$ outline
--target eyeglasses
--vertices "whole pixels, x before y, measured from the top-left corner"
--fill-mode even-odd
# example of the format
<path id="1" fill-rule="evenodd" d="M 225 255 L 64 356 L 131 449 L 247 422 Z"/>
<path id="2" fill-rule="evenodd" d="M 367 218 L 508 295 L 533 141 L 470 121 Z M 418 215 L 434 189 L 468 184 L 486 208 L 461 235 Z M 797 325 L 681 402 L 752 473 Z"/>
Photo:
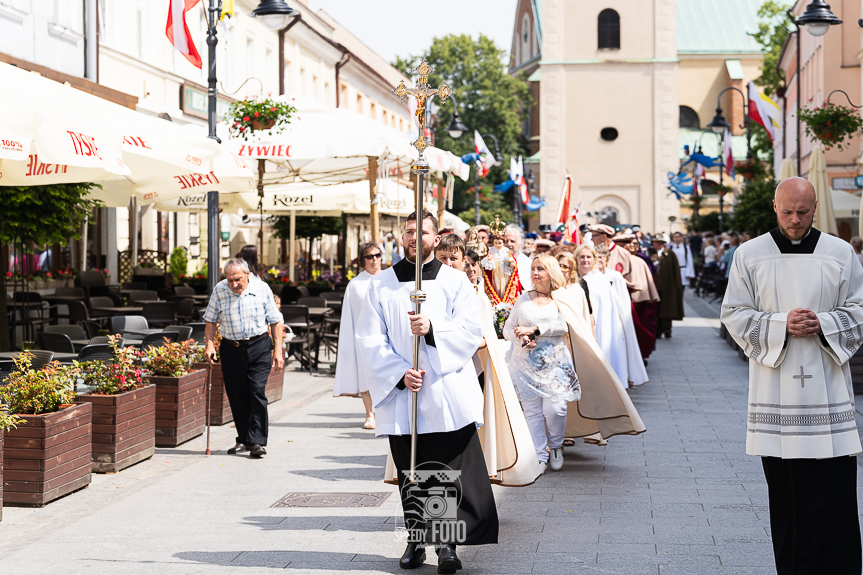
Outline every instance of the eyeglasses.
<path id="1" fill-rule="evenodd" d="M 563 270 L 569 271 L 571 268 L 570 266 L 562 264 L 560 264 L 560 268 Z"/>
<path id="2" fill-rule="evenodd" d="M 381 258 L 382 254 L 379 252 L 380 253 L 365 255 L 364 258 L 365 260 L 370 261 L 376 258 Z"/>

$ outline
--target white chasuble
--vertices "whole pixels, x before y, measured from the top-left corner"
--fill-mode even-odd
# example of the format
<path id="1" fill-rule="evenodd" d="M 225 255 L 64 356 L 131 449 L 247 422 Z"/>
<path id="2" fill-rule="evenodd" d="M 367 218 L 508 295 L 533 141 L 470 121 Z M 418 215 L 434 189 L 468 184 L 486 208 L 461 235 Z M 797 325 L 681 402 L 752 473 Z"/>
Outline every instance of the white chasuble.
<path id="1" fill-rule="evenodd" d="M 435 258 L 424 264 L 422 288 L 427 297 L 420 310 L 431 322 L 431 332 L 420 340 L 419 367 L 424 370 L 423 385 L 418 394 L 418 433 L 448 432 L 458 430 L 470 424 L 480 427 L 483 422 L 483 400 L 472 358 L 483 340 L 480 309 L 475 290 L 464 274 L 442 264 Z M 414 308 L 409 296 L 414 287 L 414 265 L 405 259 L 376 276 L 368 293 L 355 330 L 355 343 L 370 374 L 368 384 L 376 411 L 376 435 L 410 435 L 412 419 L 412 392 L 404 387 L 403 376 L 413 366 L 414 338 L 410 330 L 409 314 Z"/>
<path id="2" fill-rule="evenodd" d="M 333 396 L 345 396 L 358 397 L 361 392 L 368 392 L 368 372 L 354 343 L 355 330 L 361 310 L 371 283 L 374 276 L 365 271 L 363 271 L 349 282 L 343 302 L 341 319 L 339 330 L 338 352 Z"/>
<path id="3" fill-rule="evenodd" d="M 747 454 L 785 458 L 829 458 L 860 453 L 861 447 L 855 421 L 854 399 L 848 362 L 863 340 L 863 271 L 849 243 L 812 229 L 800 244 L 793 244 L 777 229 L 739 246 L 734 255 L 721 316 L 722 321 L 749 358 L 750 383 L 747 428 Z M 809 309 L 817 314 L 822 330 L 818 336 L 799 338 L 788 336 L 786 330 L 787 314 L 798 308 Z"/>
<path id="4" fill-rule="evenodd" d="M 617 375 L 623 389 L 628 388 L 628 362 L 623 324 L 611 285 L 610 278 L 595 268 L 594 270 L 582 277 L 587 282 L 595 320 L 596 341 Z"/>
<path id="5" fill-rule="evenodd" d="M 626 349 L 627 365 L 627 385 L 634 387 L 648 383 L 648 377 L 638 342 L 632 312 L 632 302 L 627 287 L 626 281 L 621 274 L 612 270 L 606 270 L 605 274 L 611 281 L 612 292 L 617 305 L 623 328 Z"/>

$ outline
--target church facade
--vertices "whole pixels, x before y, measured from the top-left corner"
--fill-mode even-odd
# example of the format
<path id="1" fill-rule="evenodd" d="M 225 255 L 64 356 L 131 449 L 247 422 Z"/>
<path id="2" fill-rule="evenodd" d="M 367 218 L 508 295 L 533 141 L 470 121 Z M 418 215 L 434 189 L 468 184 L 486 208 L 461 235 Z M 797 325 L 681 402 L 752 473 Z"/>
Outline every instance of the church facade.
<path id="1" fill-rule="evenodd" d="M 646 230 L 665 231 L 684 228 L 689 210 L 667 189 L 668 173 L 676 172 L 684 155 L 683 144 L 704 143 L 704 153 L 717 156 L 716 139 L 705 127 L 710 122 L 719 92 L 727 86 L 743 87 L 757 76 L 762 55 L 747 33 L 757 31 L 757 12 L 762 0 L 728 0 L 722 3 L 694 0 L 605 0 L 596 3 L 577 0 L 518 0 L 511 50 L 510 73 L 528 79 L 535 103 L 523 128 L 532 158 L 527 165 L 538 175 L 538 194 L 547 201 L 532 225 L 554 223 L 565 176 L 572 177 L 576 205 L 580 203 L 581 222 L 600 221 L 611 224 L 638 224 Z M 732 91 L 722 96 L 726 118 L 743 122 L 742 98 Z M 734 154 L 745 153 L 737 143 Z"/>

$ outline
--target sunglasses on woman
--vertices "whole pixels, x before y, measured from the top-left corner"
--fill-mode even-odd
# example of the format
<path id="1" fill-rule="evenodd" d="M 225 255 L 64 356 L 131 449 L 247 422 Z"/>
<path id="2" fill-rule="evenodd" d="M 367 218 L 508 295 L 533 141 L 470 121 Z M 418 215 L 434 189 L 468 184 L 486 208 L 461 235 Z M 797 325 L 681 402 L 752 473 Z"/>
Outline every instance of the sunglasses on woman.
<path id="1" fill-rule="evenodd" d="M 382 257 L 382 255 L 379 251 L 379 253 L 366 255 L 365 254 L 364 259 L 370 261 L 373 259 Z"/>
<path id="2" fill-rule="evenodd" d="M 560 270 L 564 270 L 568 271 L 571 269 L 570 266 L 564 264 L 560 264 L 560 266 L 558 266 L 562 269 Z"/>

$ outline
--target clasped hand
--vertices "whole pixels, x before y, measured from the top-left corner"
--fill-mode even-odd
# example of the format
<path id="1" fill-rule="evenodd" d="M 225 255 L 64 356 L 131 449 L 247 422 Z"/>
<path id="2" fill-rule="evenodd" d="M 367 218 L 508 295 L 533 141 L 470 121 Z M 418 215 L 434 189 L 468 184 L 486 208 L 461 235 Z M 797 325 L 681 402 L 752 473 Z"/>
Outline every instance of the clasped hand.
<path id="1" fill-rule="evenodd" d="M 520 340 L 522 344 L 522 347 L 530 349 L 534 348 L 536 345 L 536 341 L 529 336 L 534 335 L 534 328 L 523 326 L 519 326 L 514 329 L 514 333 Z"/>
<path id="2" fill-rule="evenodd" d="M 788 313 L 787 320 L 787 333 L 793 337 L 809 337 L 814 336 L 821 332 L 820 322 L 816 314 L 808 309 L 798 308 Z"/>

